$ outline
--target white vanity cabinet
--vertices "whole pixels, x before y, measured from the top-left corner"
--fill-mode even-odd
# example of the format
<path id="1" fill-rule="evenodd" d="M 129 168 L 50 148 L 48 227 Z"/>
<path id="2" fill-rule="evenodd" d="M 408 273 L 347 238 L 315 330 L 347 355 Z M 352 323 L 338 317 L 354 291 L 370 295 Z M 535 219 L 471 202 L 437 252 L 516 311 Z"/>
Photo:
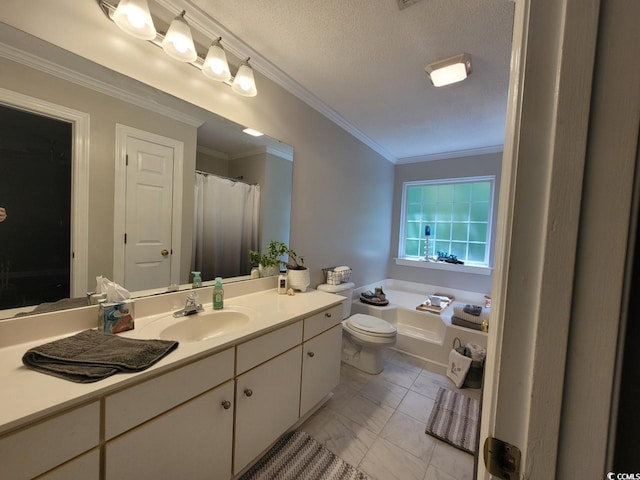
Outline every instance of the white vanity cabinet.
<path id="1" fill-rule="evenodd" d="M 233 429 L 233 380 L 228 382 L 177 407 L 126 433 L 107 443 L 105 449 L 105 479 L 109 480 L 183 478 L 193 480 L 228 479 L 231 475 L 231 464 Z"/>
<path id="2" fill-rule="evenodd" d="M 304 319 L 302 379 L 301 386 L 300 417 L 302 417 L 327 395 L 339 383 L 342 342 L 342 305 L 340 304 Z"/>
<path id="3" fill-rule="evenodd" d="M 100 470 L 99 466 L 100 452 L 98 447 L 88 452 L 37 478 L 37 480 L 68 480 L 72 479 L 93 480 L 100 480 Z"/>
<path id="4" fill-rule="evenodd" d="M 195 479 L 228 478 L 231 474 L 234 405 L 234 348 L 226 350 L 105 397 L 105 480 L 160 478 L 184 478 Z"/>
<path id="5" fill-rule="evenodd" d="M 236 410 L 234 464 L 234 474 L 238 473 L 299 419 L 299 410 L 301 358 L 302 322 L 298 322 L 237 346 L 237 363 L 239 370 L 258 365 L 236 377 Z"/>
<path id="6" fill-rule="evenodd" d="M 310 292 L 310 300 L 300 297 L 293 306 L 275 295 L 262 298 L 276 313 L 277 319 L 244 336 L 240 336 L 216 347 L 208 346 L 199 350 L 194 343 L 172 362 L 167 362 L 159 368 L 114 382 L 101 389 L 97 383 L 90 386 L 75 402 L 62 398 L 68 404 L 50 402 L 48 416 L 28 418 L 21 425 L 0 435 L 0 479 L 79 480 L 109 480 L 182 478 L 228 480 L 242 472 L 282 435 L 316 407 L 339 382 L 341 355 L 341 305 L 322 309 L 333 301 L 321 294 L 318 301 Z M 25 383 L 33 382 L 33 375 L 28 372 Z"/>
<path id="7" fill-rule="evenodd" d="M 58 415 L 4 436 L 0 440 L 0 478 L 13 480 L 30 479 L 42 474 L 59 466 L 98 446 L 99 442 L 100 412 L 100 404 L 96 401 Z M 82 478 L 96 478 L 99 472 L 99 464 L 98 457 L 93 456 L 85 464 L 86 469 Z"/>
<path id="8" fill-rule="evenodd" d="M 340 369 L 342 341 L 342 325 L 339 324 L 303 343 L 303 356 L 301 390 L 300 409 L 300 417 L 310 410 L 338 385 L 340 378 Z"/>

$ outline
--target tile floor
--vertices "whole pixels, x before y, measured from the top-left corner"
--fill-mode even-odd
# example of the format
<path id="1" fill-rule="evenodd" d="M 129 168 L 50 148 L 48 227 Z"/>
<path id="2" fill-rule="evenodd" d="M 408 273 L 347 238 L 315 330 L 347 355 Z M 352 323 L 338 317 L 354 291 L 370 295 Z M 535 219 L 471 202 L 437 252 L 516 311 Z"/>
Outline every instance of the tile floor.
<path id="1" fill-rule="evenodd" d="M 426 423 L 440 385 L 455 390 L 455 386 L 444 376 L 429 370 L 429 364 L 410 356 L 388 349 L 385 353 L 385 369 L 380 375 L 370 375 L 343 364 L 341 370 L 341 381 L 332 398 L 300 427 L 333 452 L 368 475 L 373 480 L 471 480 L 473 476 L 473 457 L 425 433 Z M 480 398 L 480 389 L 463 389 L 463 394 Z"/>

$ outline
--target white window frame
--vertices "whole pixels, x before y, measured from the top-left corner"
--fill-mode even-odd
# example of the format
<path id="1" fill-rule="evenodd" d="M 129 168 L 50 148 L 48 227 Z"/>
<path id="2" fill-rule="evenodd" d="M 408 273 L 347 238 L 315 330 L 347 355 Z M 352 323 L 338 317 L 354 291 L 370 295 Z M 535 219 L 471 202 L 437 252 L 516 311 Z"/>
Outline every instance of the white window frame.
<path id="1" fill-rule="evenodd" d="M 495 175 L 464 177 L 403 182 L 402 189 L 401 216 L 400 220 L 398 254 L 396 261 L 399 265 L 458 270 L 473 273 L 484 273 L 489 274 L 492 268 L 491 263 L 493 248 L 491 240 L 493 228 L 493 216 L 495 197 Z M 467 262 L 463 265 L 448 264 L 443 262 L 428 262 L 423 257 L 407 256 L 405 252 L 407 203 L 407 195 L 409 187 L 424 186 L 445 185 L 467 183 L 476 183 L 479 182 L 490 182 L 490 193 L 487 230 L 487 249 L 485 253 L 485 262 Z"/>

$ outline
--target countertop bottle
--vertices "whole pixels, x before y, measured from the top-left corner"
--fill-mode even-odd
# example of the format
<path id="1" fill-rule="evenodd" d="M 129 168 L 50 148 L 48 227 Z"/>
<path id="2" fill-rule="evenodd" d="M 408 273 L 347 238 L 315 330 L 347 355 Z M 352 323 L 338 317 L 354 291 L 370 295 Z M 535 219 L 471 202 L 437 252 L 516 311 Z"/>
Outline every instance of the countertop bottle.
<path id="1" fill-rule="evenodd" d="M 198 288 L 202 287 L 201 272 L 197 271 L 193 271 L 195 272 L 192 272 L 193 278 L 192 284 L 192 288 Z"/>
<path id="2" fill-rule="evenodd" d="M 224 292 L 222 284 L 222 278 L 218 276 L 215 280 L 215 283 L 213 291 L 213 309 L 218 310 L 223 309 L 224 303 Z"/>

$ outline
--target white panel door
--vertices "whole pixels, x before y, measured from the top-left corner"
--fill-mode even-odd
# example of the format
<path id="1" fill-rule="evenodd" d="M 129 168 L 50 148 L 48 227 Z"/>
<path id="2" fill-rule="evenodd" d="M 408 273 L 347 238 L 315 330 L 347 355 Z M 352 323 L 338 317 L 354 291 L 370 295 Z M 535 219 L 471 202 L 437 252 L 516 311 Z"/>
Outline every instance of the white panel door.
<path id="1" fill-rule="evenodd" d="M 172 222 L 173 176 L 174 148 L 133 137 L 128 137 L 126 142 L 128 164 L 127 171 L 125 236 L 125 285 L 128 290 L 139 290 L 168 286 L 171 282 Z"/>

